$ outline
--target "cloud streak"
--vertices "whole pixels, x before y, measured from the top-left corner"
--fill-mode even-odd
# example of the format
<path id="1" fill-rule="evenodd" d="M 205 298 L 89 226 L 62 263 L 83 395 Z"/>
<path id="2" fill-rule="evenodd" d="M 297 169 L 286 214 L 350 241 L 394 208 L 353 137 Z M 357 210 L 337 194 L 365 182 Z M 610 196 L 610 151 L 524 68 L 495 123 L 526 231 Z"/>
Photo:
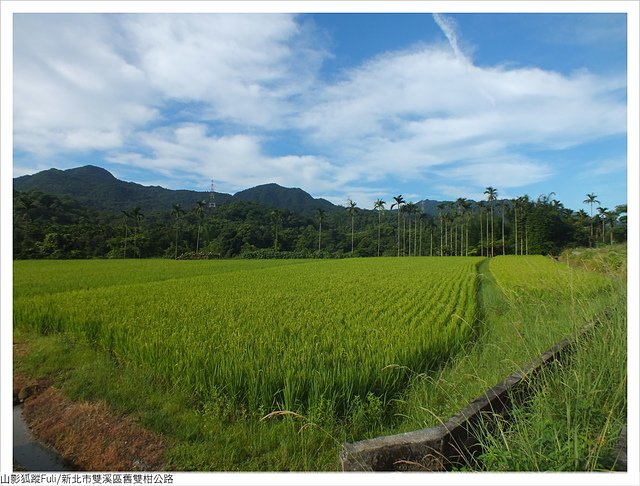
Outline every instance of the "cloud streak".
<path id="1" fill-rule="evenodd" d="M 458 43 L 458 39 L 456 26 L 454 20 L 442 14 L 434 13 L 433 18 L 435 22 L 442 31 L 446 37 L 453 52 L 456 57 L 461 58 L 465 57 L 459 47 Z"/>

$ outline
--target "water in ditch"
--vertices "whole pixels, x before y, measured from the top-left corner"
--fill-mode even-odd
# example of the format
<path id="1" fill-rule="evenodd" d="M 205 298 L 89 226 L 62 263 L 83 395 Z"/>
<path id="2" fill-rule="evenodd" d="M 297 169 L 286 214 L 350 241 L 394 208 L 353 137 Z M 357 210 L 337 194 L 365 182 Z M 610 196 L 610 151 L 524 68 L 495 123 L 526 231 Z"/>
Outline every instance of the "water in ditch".
<path id="1" fill-rule="evenodd" d="M 60 456 L 53 451 L 37 441 L 32 435 L 22 415 L 22 411 L 20 406 L 13 406 L 13 453 L 14 467 L 19 467 L 27 471 L 67 471 L 71 470 L 64 462 Z"/>

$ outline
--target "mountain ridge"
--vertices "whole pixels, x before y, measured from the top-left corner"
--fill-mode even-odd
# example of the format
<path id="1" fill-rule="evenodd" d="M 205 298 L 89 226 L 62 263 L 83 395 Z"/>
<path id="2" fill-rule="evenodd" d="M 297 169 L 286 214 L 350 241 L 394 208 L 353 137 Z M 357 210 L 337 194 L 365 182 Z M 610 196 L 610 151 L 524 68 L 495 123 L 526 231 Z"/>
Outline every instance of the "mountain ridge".
<path id="1" fill-rule="evenodd" d="M 21 176 L 13 179 L 13 189 L 19 191 L 39 190 L 46 193 L 70 197 L 91 208 L 99 210 L 116 211 L 125 210 L 137 205 L 144 211 L 170 211 L 174 203 L 186 207 L 191 207 L 198 201 L 209 201 L 210 193 L 188 190 L 176 190 L 164 188 L 160 186 L 147 186 L 133 182 L 129 182 L 118 179 L 106 169 L 90 164 L 84 166 L 63 170 L 52 168 L 30 175 Z M 324 199 L 314 198 L 301 188 L 287 188 L 274 183 L 267 183 L 237 192 L 233 195 L 214 191 L 216 205 L 237 201 L 255 202 L 280 209 L 309 214 L 319 208 L 330 211 L 341 208 Z"/>

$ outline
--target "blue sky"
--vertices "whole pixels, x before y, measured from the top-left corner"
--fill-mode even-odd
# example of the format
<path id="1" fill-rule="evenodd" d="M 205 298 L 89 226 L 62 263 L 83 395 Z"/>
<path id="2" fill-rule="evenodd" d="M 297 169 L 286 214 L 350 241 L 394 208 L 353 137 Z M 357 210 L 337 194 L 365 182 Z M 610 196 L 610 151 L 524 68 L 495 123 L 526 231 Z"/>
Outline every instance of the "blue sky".
<path id="1" fill-rule="evenodd" d="M 102 165 L 121 179 L 179 189 L 207 190 L 213 178 L 218 191 L 231 193 L 263 183 L 274 182 L 343 204 L 350 197 L 361 207 L 372 207 L 374 199 L 403 194 L 406 200 L 482 198 L 485 186 L 495 186 L 500 198 L 553 193 L 567 206 L 579 210 L 586 193 L 596 193 L 602 205 L 610 208 L 626 203 L 627 135 L 626 18 L 624 14 L 485 13 L 451 14 L 333 14 L 16 14 L 14 20 L 14 177 L 53 167 L 63 169 L 88 164 Z"/>

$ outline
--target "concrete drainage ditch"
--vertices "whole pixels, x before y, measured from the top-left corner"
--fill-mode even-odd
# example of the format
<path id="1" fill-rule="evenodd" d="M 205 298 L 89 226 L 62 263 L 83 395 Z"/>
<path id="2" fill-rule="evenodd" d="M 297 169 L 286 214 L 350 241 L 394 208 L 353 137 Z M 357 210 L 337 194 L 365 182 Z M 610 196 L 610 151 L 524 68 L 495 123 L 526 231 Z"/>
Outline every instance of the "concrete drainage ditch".
<path id="1" fill-rule="evenodd" d="M 494 420 L 498 416 L 506 417 L 514 404 L 521 403 L 531 391 L 531 382 L 544 367 L 570 353 L 572 340 L 564 339 L 544 353 L 540 357 L 520 371 L 513 373 L 502 382 L 491 388 L 458 413 L 439 426 L 415 431 L 344 444 L 340 456 L 342 471 L 445 471 L 457 466 L 473 464 L 473 458 L 479 451 L 479 442 L 475 436 L 475 431 L 481 422 Z M 618 456 L 622 460 L 618 461 L 618 470 L 626 470 L 626 435 L 620 441 Z M 591 323 L 581 329 L 578 336 L 590 330 L 595 324 Z"/>

